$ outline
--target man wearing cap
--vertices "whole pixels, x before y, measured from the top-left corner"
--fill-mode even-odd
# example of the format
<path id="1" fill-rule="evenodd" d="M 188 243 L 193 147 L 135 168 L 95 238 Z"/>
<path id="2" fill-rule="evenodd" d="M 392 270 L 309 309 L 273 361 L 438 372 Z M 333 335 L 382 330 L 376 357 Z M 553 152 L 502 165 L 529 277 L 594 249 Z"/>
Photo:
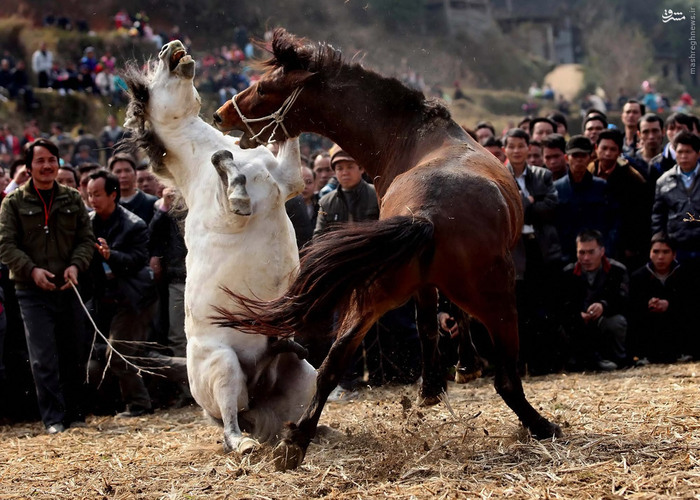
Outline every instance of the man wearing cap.
<path id="1" fill-rule="evenodd" d="M 331 166 L 339 183 L 338 188 L 324 195 L 319 202 L 319 210 L 313 238 L 333 229 L 335 224 L 369 220 L 377 220 L 379 216 L 378 199 L 374 187 L 361 178 L 364 171 L 350 155 L 335 144 L 330 151 Z M 370 376 L 381 377 L 380 362 L 377 351 L 378 344 L 376 328 L 373 327 L 369 332 L 356 352 L 351 365 L 342 376 L 338 387 L 330 396 L 330 400 L 344 400 L 352 397 L 353 391 L 361 386 L 364 371 L 363 354 L 363 345 L 367 353 L 366 359 Z M 323 359 L 319 352 L 324 350 L 324 346 L 307 346 L 312 354 L 313 363 Z"/>
<path id="2" fill-rule="evenodd" d="M 596 229 L 607 235 L 607 223 L 608 205 L 606 193 L 606 181 L 593 176 L 587 169 L 593 152 L 593 144 L 588 138 L 582 135 L 576 135 L 569 140 L 566 146 L 566 151 L 569 168 L 568 174 L 554 182 L 557 191 L 559 200 L 559 206 L 557 210 L 556 226 L 563 252 L 563 258 L 565 262 L 573 261 L 576 257 L 576 236 L 582 229 Z"/>
<path id="3" fill-rule="evenodd" d="M 374 187 L 365 181 L 362 176 L 364 171 L 349 154 L 336 145 L 331 148 L 331 166 L 339 183 L 338 189 L 327 194 L 319 200 L 319 212 L 314 233 L 314 237 L 327 231 L 332 224 L 342 222 L 348 222 L 379 219 L 379 208 L 377 196 Z"/>

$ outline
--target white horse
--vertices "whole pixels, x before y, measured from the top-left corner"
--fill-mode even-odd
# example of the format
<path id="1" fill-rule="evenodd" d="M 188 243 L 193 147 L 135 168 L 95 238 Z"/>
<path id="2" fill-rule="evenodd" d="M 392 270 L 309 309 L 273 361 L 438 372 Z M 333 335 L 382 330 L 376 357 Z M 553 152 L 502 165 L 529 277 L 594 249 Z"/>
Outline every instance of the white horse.
<path id="1" fill-rule="evenodd" d="M 187 335 L 187 368 L 192 395 L 205 412 L 224 425 L 224 451 L 248 452 L 261 441 L 273 441 L 286 421 L 297 421 L 310 401 L 315 387 L 316 372 L 309 363 L 301 359 L 303 349 L 288 339 L 270 341 L 267 337 L 247 334 L 213 325 L 211 318 L 219 307 L 232 307 L 223 286 L 237 293 L 262 299 L 275 299 L 286 290 L 298 267 L 298 256 L 293 227 L 285 212 L 284 202 L 303 189 L 298 140 L 289 140 L 281 146 L 277 158 L 264 147 L 248 150 L 241 150 L 232 137 L 226 136 L 199 118 L 201 100 L 193 84 L 195 64 L 180 41 L 172 41 L 162 48 L 156 61 L 143 72 L 133 67 L 126 75 L 131 97 L 125 126 L 134 134 L 132 140 L 148 154 L 154 172 L 176 185 L 189 209 L 185 222 L 185 240 L 188 248 L 185 296 L 185 327 Z M 243 436 L 241 428 L 252 436 Z"/>

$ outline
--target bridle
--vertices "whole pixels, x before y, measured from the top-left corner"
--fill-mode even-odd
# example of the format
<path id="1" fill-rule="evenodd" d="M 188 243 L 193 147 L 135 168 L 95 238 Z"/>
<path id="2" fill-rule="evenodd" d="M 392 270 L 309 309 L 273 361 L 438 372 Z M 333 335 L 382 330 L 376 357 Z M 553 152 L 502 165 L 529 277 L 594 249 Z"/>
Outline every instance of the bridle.
<path id="1" fill-rule="evenodd" d="M 297 87 L 283 103 L 277 111 L 267 116 L 258 118 L 248 118 L 244 116 L 237 104 L 236 98 L 239 94 L 234 95 L 231 100 L 234 108 L 245 125 L 251 135 L 251 139 L 264 146 L 268 144 L 276 142 L 272 139 L 276 132 L 278 127 L 281 127 L 286 137 L 291 138 L 283 122 L 287 113 L 289 112 L 292 106 L 303 89 L 303 87 Z M 249 124 L 267 120 L 272 120 L 266 125 L 255 135 Z M 275 125 L 268 139 L 267 143 L 261 140 L 259 136 L 274 124 Z"/>

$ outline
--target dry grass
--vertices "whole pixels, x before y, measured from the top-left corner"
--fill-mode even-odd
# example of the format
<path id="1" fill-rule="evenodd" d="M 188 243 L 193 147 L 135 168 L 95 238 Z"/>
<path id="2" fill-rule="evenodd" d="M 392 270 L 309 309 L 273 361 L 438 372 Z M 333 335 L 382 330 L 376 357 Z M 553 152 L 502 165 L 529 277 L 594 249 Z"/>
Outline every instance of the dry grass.
<path id="1" fill-rule="evenodd" d="M 152 416 L 127 421 L 106 417 L 90 417 L 87 429 L 72 429 L 56 437 L 45 435 L 39 423 L 0 428 L 0 498 L 290 498 L 700 498 L 700 403 L 698 399 L 698 363 L 626 370 L 609 374 L 564 374 L 526 379 L 525 389 L 531 402 L 564 427 L 564 440 L 538 442 L 530 439 L 492 388 L 491 379 L 481 379 L 467 386 L 450 386 L 450 400 L 456 419 L 444 405 L 423 410 L 409 404 L 415 397 L 415 387 L 392 387 L 366 391 L 357 402 L 328 404 L 321 422 L 337 430 L 330 437 L 311 445 L 302 468 L 284 473 L 274 471 L 269 446 L 244 457 L 222 454 L 220 428 L 207 423 L 196 408 L 157 412 Z"/>

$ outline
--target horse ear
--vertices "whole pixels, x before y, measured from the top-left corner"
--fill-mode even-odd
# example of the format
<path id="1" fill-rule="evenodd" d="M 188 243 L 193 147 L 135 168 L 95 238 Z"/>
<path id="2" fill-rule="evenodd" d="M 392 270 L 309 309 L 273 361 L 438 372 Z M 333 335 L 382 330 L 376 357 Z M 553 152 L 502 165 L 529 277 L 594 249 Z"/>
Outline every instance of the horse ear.
<path id="1" fill-rule="evenodd" d="M 307 40 L 289 33 L 281 28 L 275 31 L 272 42 L 272 52 L 278 66 L 282 66 L 287 71 L 291 71 L 299 69 L 307 69 L 311 62 L 314 51 L 313 46 L 309 44 Z"/>

